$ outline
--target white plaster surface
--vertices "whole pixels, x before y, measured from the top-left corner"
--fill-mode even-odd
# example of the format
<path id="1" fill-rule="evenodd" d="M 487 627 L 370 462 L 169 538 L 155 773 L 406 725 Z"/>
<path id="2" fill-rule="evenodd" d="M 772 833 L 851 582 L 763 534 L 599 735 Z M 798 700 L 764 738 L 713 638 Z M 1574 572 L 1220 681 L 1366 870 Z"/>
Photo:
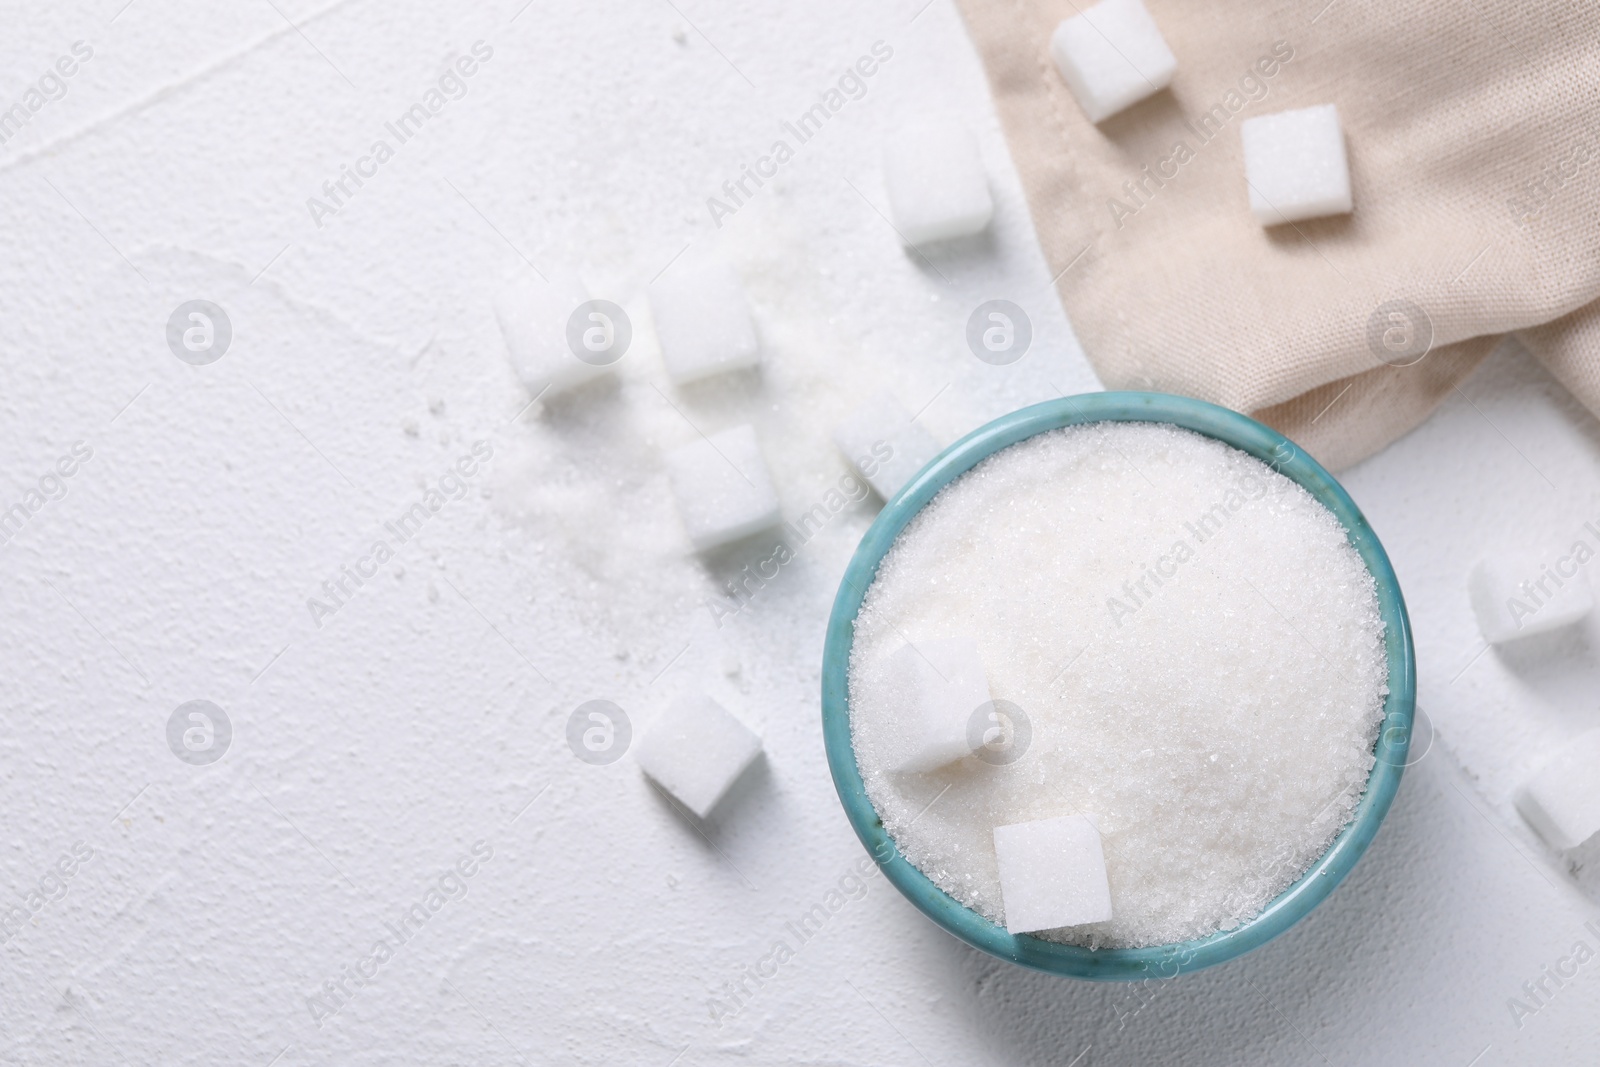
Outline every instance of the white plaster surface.
<path id="1" fill-rule="evenodd" d="M 1584 938 L 1595 905 L 1514 815 L 1515 785 L 1567 736 L 1595 724 L 1600 623 L 1480 654 L 1464 574 L 1482 546 L 1527 523 L 1560 531 L 1600 512 L 1600 436 L 1592 420 L 1510 349 L 1496 356 L 1433 421 L 1347 477 L 1396 559 L 1417 629 L 1421 694 L 1440 739 L 1410 773 L 1372 853 L 1325 905 L 1281 939 L 1233 965 L 1145 988 L 1068 983 L 984 958 L 941 933 L 874 875 L 804 943 L 785 926 L 844 884 L 863 856 L 835 800 L 821 748 L 817 690 L 823 624 L 839 574 L 876 504 L 847 504 L 737 614 L 711 611 L 726 582 L 771 551 L 759 542 L 696 558 L 675 521 L 660 451 L 741 421 L 757 424 L 789 520 L 827 498 L 846 472 L 827 431 L 863 395 L 891 386 L 942 443 L 1025 402 L 1096 387 L 1055 300 L 1029 221 L 974 52 L 948 2 L 760 7 L 652 2 L 445 4 L 97 2 L 5 6 L 0 101 L 7 106 L 80 39 L 95 55 L 0 153 L 0 509 L 11 507 L 81 440 L 94 454 L 1 550 L 0 901 L 20 903 L 81 840 L 93 856 L 0 947 L 0 1062 L 20 1064 L 1198 1064 L 1593 1063 L 1600 963 L 1588 963 L 1517 1025 L 1506 1002 Z M 640 730 L 675 695 L 701 686 L 762 731 L 767 756 L 704 825 L 688 823 L 624 757 L 604 766 L 580 761 L 566 743 L 567 718 L 582 701 L 614 699 Z M 580 263 L 592 291 L 628 307 L 638 333 L 614 384 L 526 410 L 488 304 L 496 282 L 545 261 Z M 987 236 L 908 254 L 885 221 L 879 149 L 884 132 L 915 117 L 958 120 L 977 132 L 997 201 Z M 644 288 L 687 245 L 721 252 L 739 264 L 763 340 L 761 372 L 673 390 L 653 346 Z M 716 228 L 705 202 L 880 39 L 895 55 L 751 201 Z M 495 52 L 454 100 L 320 228 L 305 205 L 480 38 Z M 346 973 L 479 842 L 492 853 L 332 1018 L 315 1019 L 306 999 Z M 977 361 L 962 340 L 970 309 L 1000 296 L 1032 317 L 1033 350 L 1005 368 Z M 229 352 L 204 368 L 177 361 L 162 333 L 174 307 L 199 297 L 224 307 L 234 328 Z M 168 715 L 191 699 L 215 700 L 234 725 L 223 759 L 192 767 L 167 748 Z M 482 440 L 494 457 L 403 546 L 385 529 Z M 399 553 L 318 626 L 306 602 L 386 536 Z M 782 937 L 796 950 L 733 1016 L 714 1024 L 710 1005 Z"/>

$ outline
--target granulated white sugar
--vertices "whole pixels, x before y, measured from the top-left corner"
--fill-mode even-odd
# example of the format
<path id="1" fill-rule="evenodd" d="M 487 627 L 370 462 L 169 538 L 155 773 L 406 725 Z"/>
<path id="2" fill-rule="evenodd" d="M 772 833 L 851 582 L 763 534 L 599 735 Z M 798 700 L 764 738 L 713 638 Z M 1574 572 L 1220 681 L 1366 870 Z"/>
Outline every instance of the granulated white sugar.
<path id="1" fill-rule="evenodd" d="M 996 922 L 1005 921 L 992 828 L 1072 814 L 1089 815 L 1101 832 L 1112 898 L 1112 921 L 1047 932 L 1040 936 L 1093 947 L 1158 945 L 1195 938 L 1245 922 L 1298 877 L 1346 825 L 1365 786 L 1388 685 L 1375 582 L 1333 515 L 1302 488 L 1256 459 L 1210 438 L 1162 424 L 1099 423 L 1042 434 L 999 452 L 948 486 L 908 525 L 882 563 L 857 618 L 849 681 L 854 751 L 871 800 L 902 853 L 948 893 Z M 976 640 L 994 701 L 1023 709 L 1032 737 L 1012 762 L 968 756 L 926 773 L 891 772 L 894 699 L 885 666 L 903 645 L 956 636 Z"/>

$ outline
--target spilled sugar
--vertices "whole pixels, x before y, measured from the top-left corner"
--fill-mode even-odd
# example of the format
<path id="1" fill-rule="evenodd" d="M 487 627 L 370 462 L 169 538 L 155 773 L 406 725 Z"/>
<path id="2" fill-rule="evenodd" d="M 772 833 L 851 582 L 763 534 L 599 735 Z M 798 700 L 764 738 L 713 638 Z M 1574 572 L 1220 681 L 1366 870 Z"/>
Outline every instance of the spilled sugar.
<path id="1" fill-rule="evenodd" d="M 1365 785 L 1387 688 L 1387 665 L 1373 579 L 1334 516 L 1297 485 L 1247 454 L 1189 431 L 1155 424 L 1099 423 L 1039 435 L 995 454 L 944 489 L 904 530 L 880 567 L 858 615 L 849 678 L 853 739 L 868 795 L 903 854 L 943 889 L 994 921 L 1004 921 L 992 827 L 1072 813 L 1090 813 L 1102 832 L 1114 910 L 1112 921 L 1041 935 L 1091 947 L 1157 945 L 1199 937 L 1249 919 L 1300 875 L 1347 823 Z M 886 770 L 893 742 L 884 662 L 905 643 L 960 635 L 976 638 L 994 699 L 1018 705 L 1032 729 L 1025 752 L 1006 764 L 967 757 L 930 773 L 904 774 Z"/>

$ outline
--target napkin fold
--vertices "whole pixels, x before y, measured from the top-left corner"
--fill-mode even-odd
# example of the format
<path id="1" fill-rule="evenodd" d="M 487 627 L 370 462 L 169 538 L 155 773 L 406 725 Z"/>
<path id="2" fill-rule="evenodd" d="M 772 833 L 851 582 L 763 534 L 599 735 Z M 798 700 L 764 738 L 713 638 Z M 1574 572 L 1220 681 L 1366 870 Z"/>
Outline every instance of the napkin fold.
<path id="1" fill-rule="evenodd" d="M 1336 470 L 1366 457 L 1419 424 L 1509 331 L 1593 412 L 1600 409 L 1600 110 L 1600 4 L 1554 0 L 1462 4 L 1449 0 L 1311 0 L 1305 3 L 1145 1 L 1178 61 L 1170 87 L 1095 126 L 1085 117 L 1048 55 L 1049 37 L 1059 22 L 1089 7 L 1066 0 L 958 0 L 983 61 L 1060 297 L 1089 359 L 1108 388 L 1152 389 L 1195 396 L 1256 415 Z M 1354 203 L 1352 214 L 1263 228 L 1250 214 L 1238 127 L 1247 118 L 1329 102 L 1338 106 L 1350 163 Z"/>

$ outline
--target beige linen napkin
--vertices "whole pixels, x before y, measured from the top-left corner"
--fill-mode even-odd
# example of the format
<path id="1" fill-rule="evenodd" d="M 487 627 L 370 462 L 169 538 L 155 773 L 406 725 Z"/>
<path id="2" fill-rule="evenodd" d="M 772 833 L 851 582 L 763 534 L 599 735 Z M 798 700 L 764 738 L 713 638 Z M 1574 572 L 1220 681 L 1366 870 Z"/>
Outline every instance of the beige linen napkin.
<path id="1" fill-rule="evenodd" d="M 1593 410 L 1600 411 L 1600 307 L 1584 307 L 1600 298 L 1600 2 L 1516 0 L 1477 4 L 1448 0 L 1314 0 L 1295 4 L 1226 0 L 1145 0 L 1178 61 L 1172 86 L 1096 126 L 1086 119 L 1049 57 L 1048 40 L 1057 23 L 1089 6 L 1068 0 L 959 0 L 987 71 L 1047 260 L 1060 275 L 1057 289 L 1084 349 L 1107 387 L 1153 389 L 1193 395 L 1257 415 L 1337 469 L 1361 459 L 1417 425 L 1477 365 L 1503 333 L 1521 329 L 1526 347 Z M 1345 133 L 1355 204 L 1353 214 L 1263 228 L 1249 212 L 1238 126 L 1249 117 L 1329 102 L 1337 106 Z"/>

